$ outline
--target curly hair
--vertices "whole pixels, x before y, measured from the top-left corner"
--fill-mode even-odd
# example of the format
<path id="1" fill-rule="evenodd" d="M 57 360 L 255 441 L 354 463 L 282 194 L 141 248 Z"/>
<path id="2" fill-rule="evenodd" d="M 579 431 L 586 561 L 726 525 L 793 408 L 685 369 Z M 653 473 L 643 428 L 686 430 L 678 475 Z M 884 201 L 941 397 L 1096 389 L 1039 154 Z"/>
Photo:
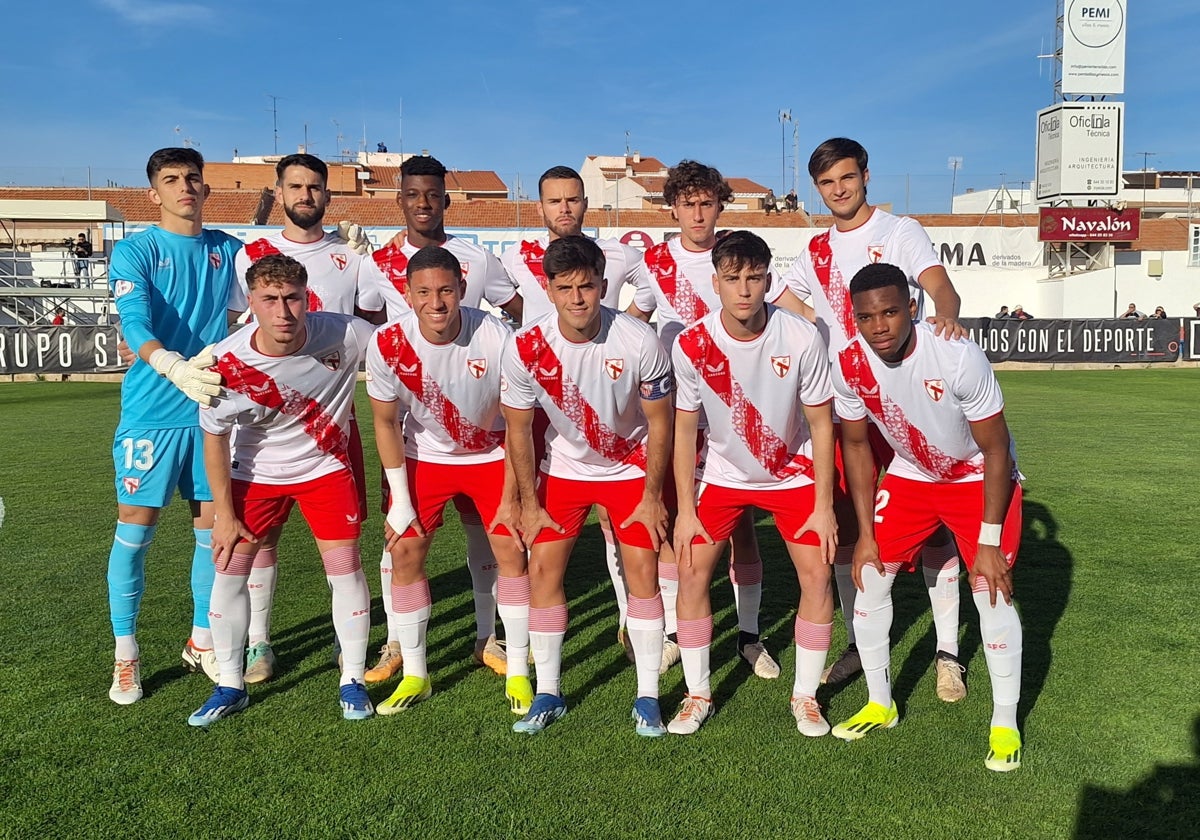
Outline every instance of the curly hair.
<path id="1" fill-rule="evenodd" d="M 722 207 L 729 202 L 733 195 L 732 189 L 717 169 L 692 160 L 683 160 L 674 167 L 670 168 L 663 189 L 664 202 L 672 207 L 680 197 L 686 197 L 701 193 L 711 193 Z"/>

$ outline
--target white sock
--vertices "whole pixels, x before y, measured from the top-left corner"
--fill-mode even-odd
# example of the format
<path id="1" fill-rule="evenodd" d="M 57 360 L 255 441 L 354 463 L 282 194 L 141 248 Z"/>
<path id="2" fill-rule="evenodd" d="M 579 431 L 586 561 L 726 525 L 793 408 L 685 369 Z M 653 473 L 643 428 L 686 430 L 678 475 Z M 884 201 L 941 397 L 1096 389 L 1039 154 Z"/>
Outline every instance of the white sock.
<path id="1" fill-rule="evenodd" d="M 403 675 L 428 679 L 426 652 L 426 635 L 431 612 L 431 597 L 427 579 L 423 578 L 411 584 L 401 585 L 393 582 L 391 591 L 403 660 Z"/>
<path id="2" fill-rule="evenodd" d="M 831 639 L 832 623 L 819 624 L 797 617 L 794 626 L 794 638 L 796 653 L 796 670 L 793 689 L 793 697 L 815 697 L 826 662 Z"/>
<path id="3" fill-rule="evenodd" d="M 960 602 L 959 583 L 960 566 L 956 544 L 952 540 L 944 546 L 925 546 L 921 555 L 921 566 L 931 605 L 931 612 L 937 640 L 937 649 L 957 657 L 959 650 L 959 606 Z"/>
<path id="4" fill-rule="evenodd" d="M 708 615 L 700 619 L 690 620 L 680 620 L 678 634 L 682 666 L 688 693 L 697 696 L 711 698 L 711 645 L 713 629 L 712 615 Z"/>
<path id="5" fill-rule="evenodd" d="M 606 563 L 613 586 L 619 614 L 619 627 L 624 627 L 627 622 L 628 609 L 627 602 L 627 591 L 622 568 L 619 547 L 611 528 L 605 528 L 602 524 L 601 529 L 605 544 L 604 546 Z"/>
<path id="6" fill-rule="evenodd" d="M 628 636 L 635 655 L 635 667 L 637 674 L 637 697 L 659 697 L 659 671 L 661 666 L 665 624 L 663 600 L 657 592 L 653 598 L 643 599 L 630 595 L 628 599 L 629 614 L 626 627 Z"/>
<path id="7" fill-rule="evenodd" d="M 262 548 L 255 556 L 248 583 L 251 609 L 248 642 L 251 646 L 260 642 L 270 643 L 270 623 L 277 578 L 277 557 L 275 548 Z"/>
<path id="8" fill-rule="evenodd" d="M 858 591 L 853 582 L 852 571 L 853 546 L 840 546 L 835 551 L 835 564 L 834 568 L 836 588 L 847 634 L 849 646 L 856 644 L 856 634 L 854 626 L 854 608 Z"/>
<path id="9" fill-rule="evenodd" d="M 862 579 L 865 589 L 857 594 L 853 613 L 858 649 L 868 688 L 869 700 L 890 709 L 892 701 L 889 670 L 890 660 L 889 642 L 890 630 L 893 618 L 893 605 L 891 592 L 900 564 L 885 564 L 885 574 L 880 575 L 874 567 L 867 566 L 862 569 Z"/>
<path id="10" fill-rule="evenodd" d="M 247 587 L 248 575 L 227 574 L 219 571 L 215 576 L 211 594 L 209 618 L 213 637 L 215 655 L 220 671 L 219 685 L 244 690 L 243 672 L 244 660 L 244 649 L 247 637 L 250 614 L 250 599 Z M 253 559 L 250 555 L 235 556 L 231 565 L 248 568 Z"/>
<path id="11" fill-rule="evenodd" d="M 1020 695 L 1023 631 L 1019 616 L 1014 606 L 1004 602 L 1003 597 L 998 594 L 995 607 L 991 607 L 985 578 L 977 575 L 973 598 L 979 613 L 982 642 L 992 688 L 993 710 L 991 725 L 1017 729 L 1017 707 Z"/>
<path id="12" fill-rule="evenodd" d="M 387 627 L 387 642 L 399 642 L 399 637 L 395 611 L 392 604 L 391 588 L 392 584 L 392 561 L 390 553 L 385 549 L 381 555 L 380 570 L 381 593 L 385 611 Z"/>
<path id="13" fill-rule="evenodd" d="M 496 592 L 498 565 L 491 548 L 485 528 L 478 513 L 472 508 L 468 513 L 460 512 L 467 545 L 467 564 L 471 576 L 476 622 L 477 639 L 486 639 L 495 634 L 497 609 Z"/>
<path id="14" fill-rule="evenodd" d="M 530 622 L 530 647 L 535 661 L 536 677 L 536 693 L 561 696 L 560 679 L 562 650 L 568 616 L 566 603 L 543 608 L 529 608 Z"/>
<path id="15" fill-rule="evenodd" d="M 528 574 L 517 577 L 498 576 L 498 610 L 505 629 L 508 677 L 528 676 L 528 656 L 530 640 L 529 629 L 529 610 L 530 584 Z"/>
<path id="16" fill-rule="evenodd" d="M 755 635 L 759 635 L 759 616 L 762 593 L 763 564 L 760 558 L 750 563 L 737 563 L 731 552 L 731 561 L 729 569 L 729 577 L 733 588 L 739 631 Z"/>
<path id="17" fill-rule="evenodd" d="M 666 563 L 658 561 L 658 582 L 664 610 L 664 619 L 665 635 L 671 635 L 676 634 L 678 630 L 676 606 L 679 586 L 678 567 L 677 563 Z"/>
<path id="18" fill-rule="evenodd" d="M 342 661 L 341 686 L 354 681 L 362 682 L 366 666 L 367 646 L 370 628 L 370 591 L 362 571 L 358 545 L 351 545 L 331 549 L 321 553 L 331 594 L 331 611 L 334 628 L 341 646 Z"/>
<path id="19" fill-rule="evenodd" d="M 123 635 L 115 637 L 115 658 L 127 661 L 135 661 L 139 659 L 140 655 L 140 651 L 135 635 Z"/>

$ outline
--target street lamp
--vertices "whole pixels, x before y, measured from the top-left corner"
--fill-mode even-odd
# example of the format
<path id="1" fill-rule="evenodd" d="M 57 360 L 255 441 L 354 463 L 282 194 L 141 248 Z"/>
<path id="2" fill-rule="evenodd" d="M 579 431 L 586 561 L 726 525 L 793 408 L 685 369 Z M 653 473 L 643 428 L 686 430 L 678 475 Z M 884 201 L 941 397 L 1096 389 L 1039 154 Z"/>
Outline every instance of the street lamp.
<path id="1" fill-rule="evenodd" d="M 779 110 L 779 119 L 781 126 L 781 193 L 785 194 L 787 190 L 786 161 L 786 127 L 789 122 L 795 127 L 795 123 L 790 109 Z"/>

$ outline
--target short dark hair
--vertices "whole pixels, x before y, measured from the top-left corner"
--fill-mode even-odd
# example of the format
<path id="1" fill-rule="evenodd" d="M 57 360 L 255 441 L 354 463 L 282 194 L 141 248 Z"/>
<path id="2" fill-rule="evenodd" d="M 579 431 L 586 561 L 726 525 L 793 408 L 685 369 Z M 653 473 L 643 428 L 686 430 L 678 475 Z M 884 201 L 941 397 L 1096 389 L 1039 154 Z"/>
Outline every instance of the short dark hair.
<path id="1" fill-rule="evenodd" d="M 438 178 L 444 181 L 447 173 L 447 168 L 438 160 L 431 156 L 423 155 L 409 158 L 401 165 L 401 178 L 413 176 L 430 176 Z"/>
<path id="2" fill-rule="evenodd" d="M 559 275 L 579 270 L 587 270 L 594 271 L 598 277 L 603 278 L 606 262 L 604 252 L 593 239 L 579 235 L 558 238 L 550 243 L 546 250 L 543 260 L 543 269 L 548 279 L 552 280 Z"/>
<path id="3" fill-rule="evenodd" d="M 204 161 L 202 155 L 194 149 L 183 147 L 167 147 L 155 151 L 148 160 L 146 168 L 148 180 L 152 185 L 157 174 L 163 169 L 168 167 L 185 166 L 195 167 L 199 172 L 203 173 Z"/>
<path id="4" fill-rule="evenodd" d="M 866 150 L 861 144 L 854 140 L 842 137 L 836 137 L 821 143 L 813 152 L 809 159 L 808 170 L 811 178 L 815 181 L 819 175 L 834 166 L 838 161 L 848 158 L 854 159 L 860 171 L 865 172 L 868 167 L 868 154 Z"/>
<path id="5" fill-rule="evenodd" d="M 437 245 L 431 245 L 420 248 L 408 262 L 406 275 L 410 280 L 415 272 L 430 269 L 443 269 L 451 272 L 458 280 L 462 280 L 462 269 L 459 261 L 454 254 L 447 249 Z"/>
<path id="6" fill-rule="evenodd" d="M 308 274 L 303 264 L 289 256 L 281 254 L 269 254 L 254 262 L 246 272 L 247 289 L 252 289 L 260 285 L 281 285 L 285 283 L 307 286 Z"/>
<path id="7" fill-rule="evenodd" d="M 717 169 L 692 160 L 684 160 L 670 169 L 663 187 L 664 202 L 672 207 L 680 196 L 687 196 L 701 192 L 711 193 L 722 207 L 729 202 L 733 195 L 732 189 Z"/>
<path id="8" fill-rule="evenodd" d="M 544 172 L 539 179 L 538 183 L 539 197 L 542 195 L 542 188 L 545 181 L 558 179 L 567 180 L 577 180 L 582 186 L 583 180 L 579 173 L 571 167 L 560 165 L 552 167 Z"/>
<path id="9" fill-rule="evenodd" d="M 303 153 L 298 153 L 285 156 L 277 163 L 275 169 L 277 177 L 277 183 L 281 183 L 285 171 L 292 166 L 300 166 L 320 175 L 323 184 L 328 184 L 328 168 L 326 164 L 314 155 Z"/>
<path id="10" fill-rule="evenodd" d="M 719 240 L 712 252 L 712 261 L 715 269 L 720 270 L 724 264 L 739 271 L 745 266 L 770 268 L 772 255 L 768 244 L 759 236 L 748 230 L 740 230 L 731 232 Z"/>
<path id="11" fill-rule="evenodd" d="M 850 282 L 849 289 L 851 296 L 868 291 L 890 287 L 895 287 L 902 293 L 906 302 L 912 297 L 910 286 L 906 275 L 903 270 L 894 265 L 886 263 L 873 263 L 865 266 L 856 273 Z"/>

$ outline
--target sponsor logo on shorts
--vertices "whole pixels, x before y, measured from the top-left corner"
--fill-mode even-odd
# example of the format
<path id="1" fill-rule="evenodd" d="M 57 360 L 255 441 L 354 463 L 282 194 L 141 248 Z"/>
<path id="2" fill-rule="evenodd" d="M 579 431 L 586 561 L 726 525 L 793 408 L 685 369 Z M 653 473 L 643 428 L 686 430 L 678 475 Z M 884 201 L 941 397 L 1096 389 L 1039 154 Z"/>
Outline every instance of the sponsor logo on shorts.
<path id="1" fill-rule="evenodd" d="M 348 524 L 356 524 L 358 521 L 358 514 L 346 514 L 345 517 Z"/>
<path id="2" fill-rule="evenodd" d="M 117 280 L 114 284 L 114 297 L 119 298 L 134 290 L 134 285 L 131 281 L 125 280 Z"/>
<path id="3" fill-rule="evenodd" d="M 771 356 L 771 364 L 772 368 L 778 377 L 784 378 L 790 370 L 791 364 L 791 355 L 785 355 L 783 356 Z"/>
<path id="4" fill-rule="evenodd" d="M 344 271 L 348 263 L 348 259 L 346 255 L 338 253 L 335 253 L 330 255 L 332 262 L 340 271 Z"/>
<path id="5" fill-rule="evenodd" d="M 609 377 L 615 381 L 622 375 L 624 367 L 624 362 L 623 358 L 617 358 L 613 359 L 606 359 L 604 365 L 605 370 Z"/>
<path id="6" fill-rule="evenodd" d="M 123 477 L 122 480 L 123 486 L 127 494 L 132 495 L 136 493 L 140 486 L 140 478 L 136 477 Z"/>
<path id="7" fill-rule="evenodd" d="M 479 359 L 468 359 L 466 364 L 469 372 L 475 379 L 480 379 L 487 373 L 487 360 L 483 358 Z"/>
<path id="8" fill-rule="evenodd" d="M 940 379 L 926 379 L 924 382 L 924 387 L 927 394 L 934 402 L 940 401 L 945 392 L 944 380 Z"/>
<path id="9" fill-rule="evenodd" d="M 882 260 L 883 256 L 884 248 L 883 244 L 871 244 L 867 246 L 867 253 L 869 262 L 873 264 L 878 263 Z"/>
<path id="10" fill-rule="evenodd" d="M 215 251 L 209 253 L 209 261 L 214 269 L 219 270 L 222 264 L 222 257 L 220 253 Z"/>

